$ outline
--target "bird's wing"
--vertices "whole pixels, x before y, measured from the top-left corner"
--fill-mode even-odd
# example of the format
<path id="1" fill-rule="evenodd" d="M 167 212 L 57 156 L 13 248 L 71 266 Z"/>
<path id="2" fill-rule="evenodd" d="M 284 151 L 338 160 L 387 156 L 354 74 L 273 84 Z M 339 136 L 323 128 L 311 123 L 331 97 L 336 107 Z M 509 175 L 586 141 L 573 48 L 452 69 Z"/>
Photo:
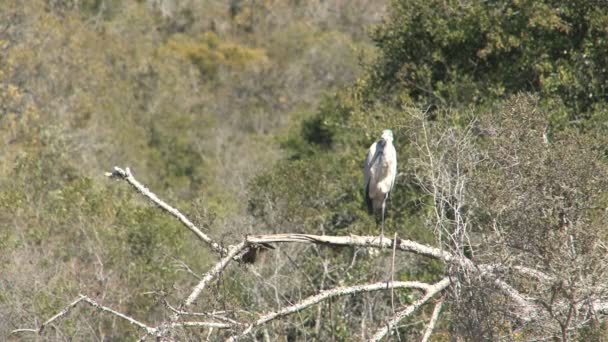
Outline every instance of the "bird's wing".
<path id="1" fill-rule="evenodd" d="M 376 156 L 376 152 L 378 144 L 377 140 L 370 146 L 368 151 L 367 152 L 367 158 L 365 158 L 365 165 L 363 169 L 363 175 L 365 179 L 364 183 L 363 183 L 366 188 L 368 184 L 372 175 L 372 164 L 374 161 L 374 157 Z"/>
<path id="2" fill-rule="evenodd" d="M 364 164 L 364 192 L 365 202 L 367 206 L 369 212 L 372 213 L 373 211 L 373 206 L 371 198 L 369 196 L 369 186 L 371 175 L 371 169 L 373 160 L 375 155 L 376 155 L 376 151 L 377 143 L 375 142 L 370 146 L 367 157 Z"/>
<path id="3" fill-rule="evenodd" d="M 376 150 L 377 142 L 375 142 L 370 146 L 367 157 L 364 164 L 364 186 L 366 189 L 366 197 L 368 192 L 367 190 L 371 175 L 371 166 L 375 153 L 376 155 Z"/>

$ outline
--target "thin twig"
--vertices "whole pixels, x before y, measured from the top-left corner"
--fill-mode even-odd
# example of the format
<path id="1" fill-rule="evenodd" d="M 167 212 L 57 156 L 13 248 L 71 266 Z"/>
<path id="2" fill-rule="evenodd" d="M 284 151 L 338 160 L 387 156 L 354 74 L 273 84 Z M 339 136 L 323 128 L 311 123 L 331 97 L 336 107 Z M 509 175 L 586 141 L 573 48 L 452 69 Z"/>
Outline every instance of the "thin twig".
<path id="1" fill-rule="evenodd" d="M 178 270 L 183 270 L 195 278 L 200 281 L 201 279 L 201 277 L 195 272 L 184 262 L 180 260 L 175 260 L 174 263 L 173 263 Z"/>
<path id="2" fill-rule="evenodd" d="M 193 316 L 208 317 L 229 323 L 235 325 L 240 325 L 243 324 L 227 317 L 221 315 L 217 312 L 191 312 L 179 310 L 175 308 L 165 301 L 164 300 L 164 304 L 172 311 L 176 314 L 180 316 Z"/>
<path id="3" fill-rule="evenodd" d="M 18 329 L 12 330 L 10 334 L 15 334 L 23 332 L 26 332 L 39 333 L 39 329 L 33 329 L 21 328 L 23 329 Z"/>
<path id="4" fill-rule="evenodd" d="M 396 247 L 396 243 L 393 243 L 392 255 L 391 262 L 391 281 L 394 281 L 395 267 Z M 391 306 L 393 314 L 395 314 L 394 290 L 394 289 L 395 288 L 391 289 Z M 395 231 L 393 241 L 397 241 L 397 234 Z"/>
<path id="5" fill-rule="evenodd" d="M 132 324 L 140 328 L 145 330 L 148 335 L 153 334 L 158 330 L 149 326 L 133 318 L 102 305 L 84 295 L 80 295 L 80 297 L 68 305 L 61 311 L 50 318 L 41 325 L 39 329 L 21 329 L 13 330 L 12 333 L 25 332 L 36 332 L 40 334 L 44 331 L 45 327 L 55 321 L 63 318 L 75 307 L 80 303 L 86 303 L 91 306 L 102 311 L 109 313 L 127 321 Z"/>
<path id="6" fill-rule="evenodd" d="M 399 312 L 383 327 L 378 330 L 371 339 L 370 341 L 378 341 L 385 337 L 389 332 L 394 329 L 401 320 L 409 316 L 424 304 L 438 293 L 445 289 L 450 283 L 448 276 L 439 282 L 433 285 L 429 286 L 424 296 L 405 308 L 405 309 Z"/>
<path id="7" fill-rule="evenodd" d="M 163 324 L 157 327 L 157 329 L 170 329 L 178 327 L 202 327 L 222 329 L 228 329 L 233 327 L 234 325 L 230 323 L 209 322 L 195 321 L 188 321 L 184 322 L 175 322 L 171 323 Z"/>

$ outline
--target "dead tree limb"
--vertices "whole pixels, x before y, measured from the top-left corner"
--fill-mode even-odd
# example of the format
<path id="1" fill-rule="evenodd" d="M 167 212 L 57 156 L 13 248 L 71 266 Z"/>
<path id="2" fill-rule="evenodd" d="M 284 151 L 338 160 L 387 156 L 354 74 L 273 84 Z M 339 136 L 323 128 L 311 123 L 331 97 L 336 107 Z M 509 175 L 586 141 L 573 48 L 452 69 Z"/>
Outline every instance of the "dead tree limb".
<path id="1" fill-rule="evenodd" d="M 386 336 L 389 332 L 393 330 L 401 320 L 409 316 L 413 313 L 433 297 L 442 291 L 447 288 L 450 283 L 450 279 L 447 277 L 436 283 L 432 285 L 427 288 L 426 293 L 423 297 L 419 299 L 412 304 L 408 306 L 404 309 L 396 314 L 387 324 L 378 330 L 371 339 L 370 341 L 379 341 Z"/>
<path id="2" fill-rule="evenodd" d="M 221 322 L 190 321 L 186 322 L 173 322 L 164 324 L 154 327 L 148 325 L 131 317 L 98 303 L 87 296 L 80 295 L 80 297 L 72 302 L 59 312 L 46 321 L 37 329 L 17 329 L 12 331 L 12 333 L 31 332 L 41 334 L 47 326 L 55 321 L 62 319 L 66 316 L 80 303 L 85 303 L 97 309 L 115 316 L 124 320 L 146 332 L 146 336 L 152 335 L 159 336 L 165 331 L 178 327 L 203 327 L 221 329 L 225 329 L 232 328 L 240 324 L 237 323 Z"/>
<path id="3" fill-rule="evenodd" d="M 41 334 L 45 328 L 47 326 L 54 321 L 62 318 L 68 314 L 70 310 L 76 306 L 79 303 L 85 299 L 85 297 L 81 295 L 78 299 L 74 301 L 67 306 L 61 311 L 43 323 L 38 330 L 38 333 Z"/>
<path id="4" fill-rule="evenodd" d="M 183 307 L 188 307 L 198 298 L 209 282 L 219 275 L 228 265 L 234 258 L 238 254 L 242 251 L 247 247 L 247 243 L 244 241 L 237 245 L 230 247 L 230 250 L 226 256 L 217 263 L 211 270 L 207 272 L 203 278 L 195 287 L 184 303 Z"/>
<path id="5" fill-rule="evenodd" d="M 118 167 L 114 167 L 114 171 L 110 173 L 106 173 L 106 176 L 111 178 L 124 180 L 134 187 L 137 191 L 150 200 L 156 205 L 176 218 L 202 241 L 209 245 L 213 250 L 221 255 L 225 255 L 228 251 L 209 237 L 209 236 L 204 233 L 185 216 L 181 212 L 167 204 L 142 184 L 134 178 L 129 168 L 122 169 Z"/>
<path id="6" fill-rule="evenodd" d="M 81 296 L 68 305 L 62 310 L 58 313 L 43 323 L 37 330 L 31 329 L 21 329 L 13 331 L 13 333 L 24 331 L 29 331 L 36 332 L 39 334 L 41 334 L 47 326 L 55 321 L 63 318 L 69 314 L 71 310 L 75 308 L 79 303 L 86 303 L 91 306 L 95 308 L 114 315 L 122 319 L 127 321 L 133 325 L 145 330 L 149 334 L 155 334 L 156 329 L 149 326 L 133 318 L 102 305 L 94 301 L 88 297 L 83 295 L 79 295 Z"/>
<path id="7" fill-rule="evenodd" d="M 432 333 L 437 322 L 445 299 L 445 297 L 443 297 L 439 299 L 435 305 L 431 318 L 427 326 L 421 342 L 427 342 L 432 334 Z"/>
<path id="8" fill-rule="evenodd" d="M 346 287 L 341 287 L 322 291 L 318 294 L 307 298 L 297 303 L 284 308 L 280 310 L 268 313 L 262 316 L 257 320 L 249 325 L 240 335 L 231 337 L 228 341 L 234 341 L 250 333 L 254 328 L 267 323 L 275 319 L 301 311 L 313 305 L 330 298 L 354 294 L 358 293 L 400 288 L 411 288 L 423 290 L 428 292 L 433 286 L 425 283 L 414 281 L 399 281 L 395 282 L 381 282 L 365 285 L 361 285 Z"/>
<path id="9" fill-rule="evenodd" d="M 529 267 L 516 265 L 517 266 L 508 266 L 496 264 L 488 265 L 479 266 L 483 271 L 490 272 L 495 274 L 500 273 L 512 272 L 512 271 L 528 276 L 544 283 L 550 283 L 555 281 L 555 278 L 546 274 L 546 273 L 540 271 Z"/>
<path id="10" fill-rule="evenodd" d="M 247 236 L 246 240 L 251 243 L 277 243 L 292 242 L 320 244 L 339 246 L 385 248 L 393 247 L 394 242 L 397 250 L 409 252 L 442 260 L 449 263 L 453 258 L 451 254 L 438 248 L 433 247 L 415 242 L 410 240 L 398 239 L 394 240 L 386 237 L 370 236 L 358 236 L 354 235 L 346 236 L 333 236 L 305 234 L 275 234 L 271 235 L 255 235 Z"/>
<path id="11" fill-rule="evenodd" d="M 204 317 L 208 317 L 236 325 L 240 325 L 241 323 L 220 314 L 220 312 L 191 312 L 187 311 L 179 310 L 175 308 L 165 301 L 164 303 L 171 311 L 180 316 L 189 316 Z M 225 313 L 225 311 L 221 311 L 221 313 Z"/>

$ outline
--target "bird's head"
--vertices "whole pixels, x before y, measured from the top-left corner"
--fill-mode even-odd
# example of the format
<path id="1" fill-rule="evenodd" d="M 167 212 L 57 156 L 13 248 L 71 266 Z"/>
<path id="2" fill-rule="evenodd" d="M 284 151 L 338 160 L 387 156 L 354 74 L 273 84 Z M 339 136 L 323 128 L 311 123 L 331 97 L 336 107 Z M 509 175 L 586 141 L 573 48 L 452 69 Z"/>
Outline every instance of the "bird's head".
<path id="1" fill-rule="evenodd" d="M 381 137 L 383 140 L 392 142 L 393 140 L 393 134 L 392 130 L 388 129 L 384 129 L 386 130 L 383 130 Z"/>

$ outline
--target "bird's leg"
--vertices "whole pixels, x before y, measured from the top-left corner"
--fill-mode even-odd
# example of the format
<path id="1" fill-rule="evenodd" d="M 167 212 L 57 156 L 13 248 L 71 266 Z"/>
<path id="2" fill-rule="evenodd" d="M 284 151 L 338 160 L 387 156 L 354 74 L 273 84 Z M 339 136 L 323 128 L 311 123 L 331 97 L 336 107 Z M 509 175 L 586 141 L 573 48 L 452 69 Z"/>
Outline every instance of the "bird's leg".
<path id="1" fill-rule="evenodd" d="M 381 214 L 381 243 L 383 242 L 384 234 L 384 226 L 385 214 L 386 198 L 385 198 L 382 203 Z"/>

